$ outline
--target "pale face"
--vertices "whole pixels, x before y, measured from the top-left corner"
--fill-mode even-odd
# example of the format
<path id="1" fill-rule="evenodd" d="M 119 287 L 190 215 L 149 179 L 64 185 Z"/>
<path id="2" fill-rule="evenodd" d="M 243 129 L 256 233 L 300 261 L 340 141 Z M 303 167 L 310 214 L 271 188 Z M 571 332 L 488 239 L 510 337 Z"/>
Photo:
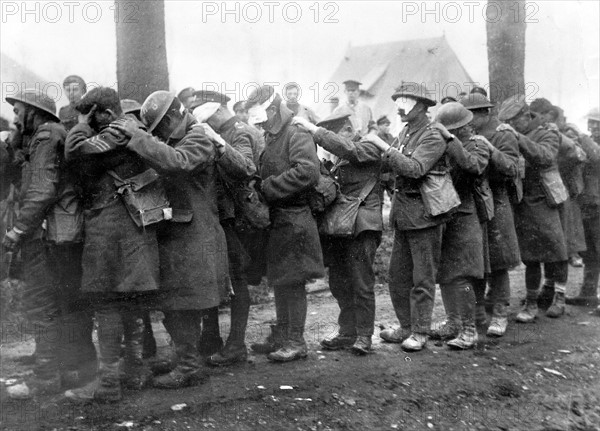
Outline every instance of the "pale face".
<path id="1" fill-rule="evenodd" d="M 345 91 L 347 98 L 347 100 L 351 103 L 355 103 L 358 99 L 360 92 L 358 87 L 354 87 L 350 88 L 346 88 Z"/>
<path id="2" fill-rule="evenodd" d="M 82 97 L 83 95 L 83 91 L 79 84 L 77 83 L 71 83 L 64 87 L 64 88 L 70 104 L 74 104 L 78 102 Z"/>
<path id="3" fill-rule="evenodd" d="M 23 130 L 23 127 L 25 123 L 25 106 L 23 103 L 19 102 L 15 102 L 13 108 L 13 112 L 15 115 L 14 119 L 14 123 L 18 130 Z"/>
<path id="4" fill-rule="evenodd" d="M 285 95 L 288 102 L 294 103 L 298 102 L 299 92 L 298 88 L 294 87 L 289 87 L 286 91 Z"/>

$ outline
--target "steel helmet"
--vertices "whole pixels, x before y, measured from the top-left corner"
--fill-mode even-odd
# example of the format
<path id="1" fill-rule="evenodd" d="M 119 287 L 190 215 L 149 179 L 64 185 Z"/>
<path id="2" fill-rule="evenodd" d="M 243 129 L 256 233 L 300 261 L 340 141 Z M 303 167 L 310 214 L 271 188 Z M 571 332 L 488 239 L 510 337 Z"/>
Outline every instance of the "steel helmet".
<path id="1" fill-rule="evenodd" d="M 437 112 L 435 120 L 445 126 L 448 130 L 457 129 L 466 125 L 473 119 L 473 114 L 459 102 L 450 102 L 443 105 L 437 110 Z"/>
<path id="2" fill-rule="evenodd" d="M 152 132 L 162 119 L 175 99 L 175 95 L 167 91 L 161 91 L 156 91 L 149 95 L 142 105 L 140 113 L 142 121 L 148 129 L 148 132 Z"/>
<path id="3" fill-rule="evenodd" d="M 470 110 L 482 109 L 491 108 L 495 106 L 489 101 L 487 97 L 480 93 L 472 93 L 460 99 L 460 103 L 466 108 Z"/>
<path id="4" fill-rule="evenodd" d="M 600 122 L 600 108 L 596 107 L 597 108 L 593 108 L 586 116 L 587 119 L 590 120 Z"/>
<path id="5" fill-rule="evenodd" d="M 56 114 L 56 105 L 53 99 L 38 89 L 24 89 L 13 97 L 8 96 L 5 99 L 9 104 L 14 105 L 16 101 L 23 103 L 41 110 L 52 115 L 52 117 L 56 119 L 57 123 L 61 121 Z"/>
<path id="6" fill-rule="evenodd" d="M 139 113 L 142 107 L 140 103 L 135 100 L 131 99 L 122 99 L 120 102 L 121 107 L 123 114 L 134 113 Z"/>

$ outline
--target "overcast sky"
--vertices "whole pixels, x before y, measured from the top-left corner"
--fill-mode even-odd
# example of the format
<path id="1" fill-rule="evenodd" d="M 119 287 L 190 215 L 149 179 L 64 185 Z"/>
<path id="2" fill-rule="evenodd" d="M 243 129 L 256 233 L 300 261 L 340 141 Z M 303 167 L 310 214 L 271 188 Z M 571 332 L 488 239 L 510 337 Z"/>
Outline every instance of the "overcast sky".
<path id="1" fill-rule="evenodd" d="M 230 91 L 238 89 L 241 99 L 246 82 L 300 82 L 306 103 L 310 105 L 317 88 L 323 89 L 348 47 L 398 40 L 445 36 L 474 81 L 484 83 L 488 82 L 484 10 L 486 2 L 409 2 L 405 1 L 299 2 L 228 2 L 226 15 L 221 2 L 199 2 L 167 0 L 165 7 L 167 46 L 171 91 L 178 91 L 187 86 L 201 87 L 215 84 Z M 0 50 L 47 80 L 60 83 L 67 74 L 79 74 L 89 81 L 112 86 L 116 81 L 116 49 L 113 1 L 22 2 L 1 0 L 2 22 L 0 26 Z M 564 107 L 571 120 L 580 123 L 583 116 L 590 108 L 599 104 L 600 1 L 536 1 L 528 4 L 526 51 L 526 82 L 530 83 L 528 97 L 545 97 Z M 8 79 L 2 75 L 2 100 L 6 95 Z M 135 10 L 121 11 L 119 20 Z M 7 106 L 3 103 L 2 114 L 6 116 Z M 24 15 L 23 4 L 29 12 Z"/>

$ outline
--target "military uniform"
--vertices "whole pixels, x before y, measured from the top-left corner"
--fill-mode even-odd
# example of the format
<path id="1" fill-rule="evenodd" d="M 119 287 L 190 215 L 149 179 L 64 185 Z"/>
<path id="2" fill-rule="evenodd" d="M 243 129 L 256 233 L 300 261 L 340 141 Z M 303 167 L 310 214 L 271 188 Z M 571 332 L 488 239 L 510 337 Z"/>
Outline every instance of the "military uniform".
<path id="1" fill-rule="evenodd" d="M 390 220 L 395 230 L 394 241 L 390 263 L 390 278 L 389 287 L 393 305 L 402 328 L 420 334 L 426 334 L 430 331 L 436 280 L 441 252 L 443 224 L 451 217 L 447 214 L 432 216 L 427 212 L 419 187 L 425 176 L 431 170 L 442 171 L 447 169 L 445 155 L 447 145 L 439 132 L 425 116 L 419 123 L 406 126 L 393 146 L 383 156 L 384 166 L 388 167 L 396 176 L 396 187 Z"/>
<path id="2" fill-rule="evenodd" d="M 74 186 L 74 180 L 65 166 L 63 153 L 66 132 L 59 123 L 49 122 L 38 126 L 25 148 L 25 162 L 23 166 L 19 216 L 13 226 L 22 232 L 25 239 L 21 247 L 24 285 L 23 302 L 29 324 L 36 341 L 34 375 L 41 380 L 57 379 L 60 386 L 59 372 L 87 368 L 87 373 L 92 373 L 95 367 L 96 353 L 91 339 L 92 323 L 91 316 L 81 298 L 81 258 L 82 238 L 80 233 L 69 243 L 57 243 L 55 238 L 49 238 L 41 227 L 48 214 L 63 212 L 62 222 L 68 222 L 67 203 L 78 199 Z"/>
<path id="3" fill-rule="evenodd" d="M 340 308 L 338 320 L 340 335 L 351 338 L 368 337 L 369 343 L 374 330 L 375 310 L 375 297 L 374 290 L 375 276 L 373 268 L 376 251 L 380 243 L 383 224 L 381 208 L 382 204 L 379 180 L 377 181 L 359 208 L 353 238 L 323 238 L 322 242 L 326 261 L 329 266 L 329 283 L 332 294 L 336 299 Z M 357 197 L 370 179 L 380 177 L 381 161 L 380 150 L 371 143 L 344 138 L 321 127 L 314 134 L 315 143 L 343 160 L 338 165 L 335 176 L 344 195 Z"/>
<path id="4" fill-rule="evenodd" d="M 368 134 L 369 123 L 373 121 L 373 116 L 371 108 L 364 102 L 358 99 L 354 104 L 347 102 L 343 105 L 338 106 L 332 113 L 332 115 L 339 115 L 345 112 L 349 109 L 351 110 L 353 114 L 350 118 L 354 129 L 362 135 Z"/>
<path id="5" fill-rule="evenodd" d="M 61 123 L 65 128 L 68 133 L 78 122 L 79 113 L 73 105 L 69 104 L 60 108 L 58 117 L 59 116 Z"/>

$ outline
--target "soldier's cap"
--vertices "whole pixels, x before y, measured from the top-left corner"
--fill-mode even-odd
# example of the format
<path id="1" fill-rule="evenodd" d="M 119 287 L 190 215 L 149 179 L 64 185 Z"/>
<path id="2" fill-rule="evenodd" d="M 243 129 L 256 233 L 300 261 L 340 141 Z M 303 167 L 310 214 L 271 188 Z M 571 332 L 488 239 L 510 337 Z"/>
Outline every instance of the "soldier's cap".
<path id="1" fill-rule="evenodd" d="M 554 107 L 551 102 L 547 99 L 543 98 L 538 98 L 534 100 L 533 100 L 530 105 L 530 110 L 539 113 L 543 114 L 548 112 L 549 111 Z"/>
<path id="2" fill-rule="evenodd" d="M 600 122 L 600 108 L 596 107 L 596 108 L 591 109 L 586 116 L 587 119 L 593 121 Z"/>
<path id="3" fill-rule="evenodd" d="M 513 95 L 502 102 L 499 110 L 498 117 L 500 121 L 507 121 L 516 117 L 529 110 L 529 108 L 526 102 L 526 99 L 524 95 Z"/>
<path id="4" fill-rule="evenodd" d="M 392 123 L 386 115 L 382 115 L 384 116 L 379 117 L 376 122 L 377 125 L 388 124 L 388 125 Z"/>
<path id="5" fill-rule="evenodd" d="M 473 93 L 473 92 L 468 95 L 460 99 L 460 103 L 466 108 L 470 110 L 489 109 L 495 106 L 487 99 L 487 97 L 480 93 Z"/>
<path id="6" fill-rule="evenodd" d="M 343 82 L 343 85 L 344 83 L 346 89 L 354 89 L 359 87 L 362 83 L 356 80 L 352 79 L 349 79 Z"/>
<path id="7" fill-rule="evenodd" d="M 88 92 L 79 100 L 75 106 L 75 109 L 85 115 L 89 113 L 93 106 L 96 105 L 98 110 L 102 111 L 110 109 L 117 115 L 122 113 L 120 102 L 117 92 L 113 89 L 108 87 L 96 87 Z"/>
<path id="8" fill-rule="evenodd" d="M 480 86 L 475 86 L 471 89 L 470 94 L 480 94 L 484 96 L 485 97 L 489 96 L 488 95 L 487 91 L 482 87 Z"/>
<path id="9" fill-rule="evenodd" d="M 177 98 L 182 102 L 186 101 L 184 100 L 194 95 L 195 89 L 192 87 L 188 87 L 183 89 L 177 94 Z"/>
<path id="10" fill-rule="evenodd" d="M 429 92 L 426 87 L 422 84 L 412 83 L 403 83 L 395 89 L 395 91 L 391 97 L 394 102 L 398 97 L 411 98 L 426 105 L 427 107 L 431 107 L 436 105 L 436 101 L 429 96 Z"/>
<path id="11" fill-rule="evenodd" d="M 336 96 L 332 96 L 330 99 L 331 102 L 339 102 L 339 97 Z"/>
<path id="12" fill-rule="evenodd" d="M 43 111 L 49 114 L 58 122 L 60 122 L 59 118 L 56 114 L 56 105 L 53 99 L 39 89 L 25 89 L 17 93 L 14 97 L 8 96 L 5 98 L 6 102 L 14 106 L 17 101 Z"/>
<path id="13" fill-rule="evenodd" d="M 130 99 L 122 99 L 120 102 L 123 114 L 133 113 L 139 115 L 142 105 L 138 102 L 136 100 Z"/>
<path id="14" fill-rule="evenodd" d="M 447 96 L 443 98 L 442 98 L 440 102 L 441 104 L 445 104 L 451 102 L 457 102 L 457 99 L 451 96 Z"/>
<path id="15" fill-rule="evenodd" d="M 246 109 L 249 109 L 255 105 L 262 105 L 267 101 L 272 98 L 275 93 L 274 87 L 269 85 L 263 85 L 259 87 L 254 89 L 253 89 L 246 102 Z"/>
<path id="16" fill-rule="evenodd" d="M 194 92 L 195 100 L 191 103 L 190 109 L 193 109 L 204 104 L 209 102 L 218 103 L 223 106 L 227 106 L 227 104 L 231 99 L 227 96 L 219 92 L 210 90 L 200 90 Z"/>
<path id="17" fill-rule="evenodd" d="M 318 123 L 317 122 L 317 126 L 322 127 L 335 133 L 337 133 L 347 124 L 352 126 L 350 119 L 352 112 L 348 109 L 340 109 L 339 111 L 329 116 L 323 120 Z"/>
<path id="18" fill-rule="evenodd" d="M 83 78 L 77 75 L 69 75 L 64 79 L 63 84 L 63 88 L 73 83 L 77 83 L 80 87 L 82 92 L 85 93 L 87 90 L 87 86 Z"/>

